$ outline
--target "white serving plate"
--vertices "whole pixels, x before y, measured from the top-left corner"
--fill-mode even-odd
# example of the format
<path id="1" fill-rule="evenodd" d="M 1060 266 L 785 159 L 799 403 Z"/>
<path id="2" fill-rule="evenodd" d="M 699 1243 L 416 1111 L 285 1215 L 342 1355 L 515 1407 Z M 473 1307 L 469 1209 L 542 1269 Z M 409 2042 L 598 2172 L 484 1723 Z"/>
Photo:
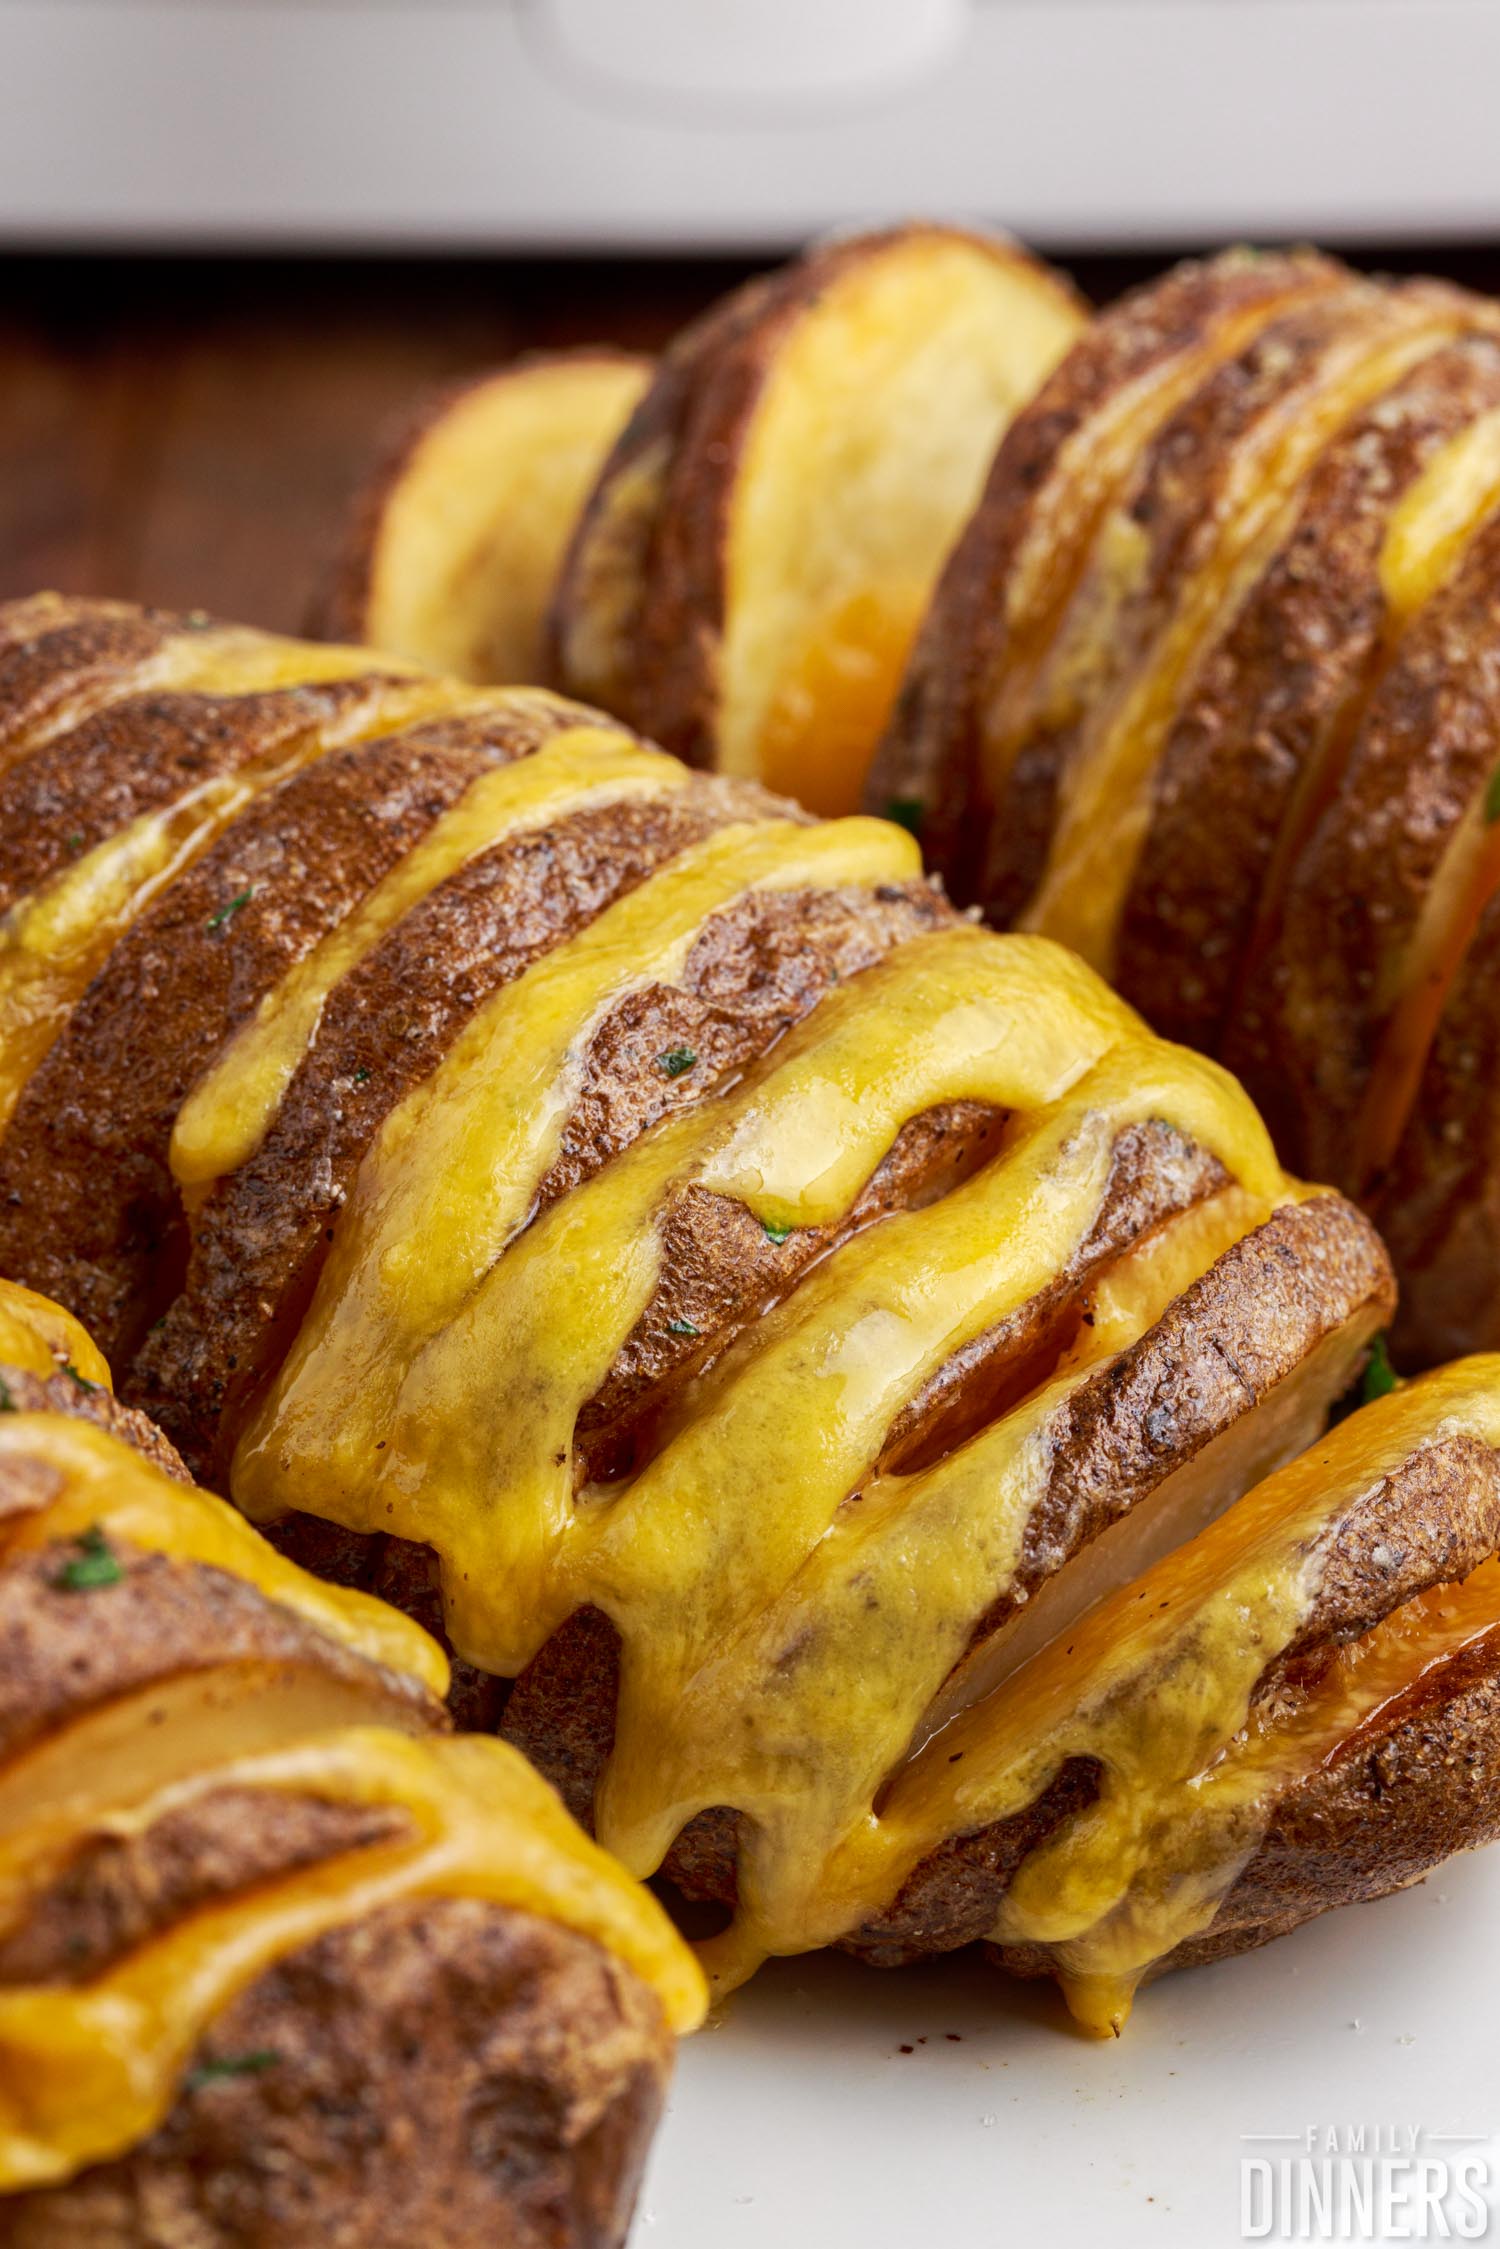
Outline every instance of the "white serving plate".
<path id="1" fill-rule="evenodd" d="M 1144 1993 L 1124 2039 L 1099 2045 L 1072 2032 L 1052 1986 L 1016 1984 L 968 1954 L 930 1968 L 882 1974 L 831 1954 L 775 1963 L 731 2003 L 725 2020 L 688 2043 L 642 2197 L 631 2249 L 970 2249 L 1208 2249 L 1242 2240 L 1442 2240 L 1436 2219 L 1406 2199 L 1414 2170 L 1407 2152 L 1375 2156 L 1376 2189 L 1388 2195 L 1383 2226 L 1353 2231 L 1243 2230 L 1241 2163 L 1300 2158 L 1307 2129 L 1379 2128 L 1431 2165 L 1467 2162 L 1485 2175 L 1483 2238 L 1500 2238 L 1500 1848 L 1460 1860 L 1406 1894 L 1329 1915 L 1255 1954 L 1166 1980 Z"/>

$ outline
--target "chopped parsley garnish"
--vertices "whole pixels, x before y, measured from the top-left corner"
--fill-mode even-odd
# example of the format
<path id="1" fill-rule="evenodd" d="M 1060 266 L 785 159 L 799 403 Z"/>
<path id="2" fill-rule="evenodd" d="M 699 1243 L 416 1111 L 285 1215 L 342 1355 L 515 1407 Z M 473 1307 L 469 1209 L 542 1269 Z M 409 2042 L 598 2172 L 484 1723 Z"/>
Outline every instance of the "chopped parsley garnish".
<path id="1" fill-rule="evenodd" d="M 100 1392 L 104 1385 L 84 1377 L 70 1359 L 63 1362 L 63 1370 L 79 1388 L 93 1392 Z"/>
<path id="2" fill-rule="evenodd" d="M 667 1322 L 669 1332 L 675 1335 L 689 1337 L 698 1337 L 702 1331 L 690 1320 L 675 1317 Z"/>
<path id="3" fill-rule="evenodd" d="M 1361 1388 L 1361 1404 L 1367 1404 L 1394 1391 L 1401 1386 L 1401 1379 L 1396 1373 L 1390 1360 L 1385 1336 L 1383 1332 L 1375 1338 L 1363 1377 Z"/>
<path id="4" fill-rule="evenodd" d="M 1500 768 L 1491 777 L 1486 789 L 1483 804 L 1483 809 L 1486 822 L 1491 824 L 1500 819 Z"/>
<path id="5" fill-rule="evenodd" d="M 68 1591 L 83 1591 L 115 1585 L 122 1580 L 124 1572 L 109 1548 L 102 1527 L 94 1523 L 74 1540 L 75 1554 L 63 1567 L 53 1582 L 57 1589 Z"/>
<path id="6" fill-rule="evenodd" d="M 352 1082 L 356 1085 L 362 1085 L 369 1081 L 372 1072 L 366 1067 L 360 1066 L 352 1073 Z"/>
<path id="7" fill-rule="evenodd" d="M 920 840 L 926 807 L 921 799 L 904 797 L 889 800 L 885 808 L 885 817 L 890 821 L 904 828 Z"/>
<path id="8" fill-rule="evenodd" d="M 13 1412 L 17 1410 L 12 1392 L 4 1376 L 0 1373 L 0 1412 Z"/>
<path id="9" fill-rule="evenodd" d="M 213 622 L 209 613 L 200 609 L 194 609 L 185 614 L 182 621 L 185 630 L 200 631 L 208 629 Z"/>
<path id="10" fill-rule="evenodd" d="M 249 886 L 218 909 L 209 917 L 206 927 L 211 933 L 220 930 L 251 900 L 254 894 L 253 886 Z"/>
<path id="11" fill-rule="evenodd" d="M 75 857 L 84 849 L 85 837 L 82 832 L 76 831 L 69 834 L 65 840 L 65 846 L 70 855 Z"/>
<path id="12" fill-rule="evenodd" d="M 207 2059 L 190 2070 L 185 2080 L 185 2090 L 192 2092 L 216 2082 L 261 2074 L 278 2064 L 280 2057 L 276 2050 L 262 2049 L 239 2054 Z"/>
<path id="13" fill-rule="evenodd" d="M 657 1065 L 669 1079 L 675 1079 L 693 1068 L 698 1060 L 696 1052 L 687 1046 L 676 1046 L 655 1057 Z"/>
<path id="14" fill-rule="evenodd" d="M 779 1246 L 785 1242 L 793 1230 L 792 1225 L 768 1220 L 762 1220 L 763 1230 L 767 1237 L 774 1245 Z"/>

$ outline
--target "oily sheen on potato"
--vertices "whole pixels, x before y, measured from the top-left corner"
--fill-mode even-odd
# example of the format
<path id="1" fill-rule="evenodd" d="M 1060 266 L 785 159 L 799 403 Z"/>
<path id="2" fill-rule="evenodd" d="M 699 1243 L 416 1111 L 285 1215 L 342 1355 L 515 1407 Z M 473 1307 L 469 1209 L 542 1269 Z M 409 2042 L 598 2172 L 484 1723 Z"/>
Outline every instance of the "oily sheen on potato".
<path id="1" fill-rule="evenodd" d="M 193 1487 L 165 1438 L 109 1391 L 108 1372 L 78 1323 L 31 1292 L 0 1282 L 0 1643 L 6 1652 L 0 1760 L 0 2230 L 15 2249 L 60 2249 L 91 2237 L 141 2249 L 169 2240 L 310 2242 L 331 2232 L 355 2249 L 419 2240 L 440 2249 L 492 2235 L 524 2249 L 617 2249 L 670 2067 L 672 2035 L 702 2014 L 701 1978 L 658 1908 L 583 1837 L 546 1785 L 503 1743 L 445 1734 L 443 1652 L 416 1624 L 365 1595 L 322 1585 L 282 1557 L 230 1508 Z"/>

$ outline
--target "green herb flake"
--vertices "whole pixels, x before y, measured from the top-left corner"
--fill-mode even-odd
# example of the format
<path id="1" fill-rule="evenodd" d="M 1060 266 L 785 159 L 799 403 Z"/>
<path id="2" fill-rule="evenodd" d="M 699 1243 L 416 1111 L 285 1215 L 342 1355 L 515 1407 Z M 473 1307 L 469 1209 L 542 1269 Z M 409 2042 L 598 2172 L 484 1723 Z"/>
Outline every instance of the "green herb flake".
<path id="1" fill-rule="evenodd" d="M 254 894 L 254 886 L 249 886 L 230 900 L 209 917 L 206 926 L 210 933 L 215 933 L 228 924 L 235 915 L 249 903 Z"/>
<path id="2" fill-rule="evenodd" d="M 63 1370 L 78 1387 L 90 1392 L 98 1392 L 103 1391 L 104 1385 L 84 1377 L 70 1359 L 63 1362 Z"/>
<path id="3" fill-rule="evenodd" d="M 697 1052 L 686 1046 L 676 1046 L 656 1056 L 656 1065 L 670 1079 L 676 1079 L 694 1067 L 698 1060 Z"/>
<path id="4" fill-rule="evenodd" d="M 362 1066 L 355 1069 L 352 1075 L 352 1083 L 357 1086 L 365 1084 L 369 1081 L 372 1072 L 367 1068 Z"/>
<path id="5" fill-rule="evenodd" d="M 1385 1334 L 1381 1333 L 1375 1338 L 1363 1377 L 1361 1388 L 1361 1404 L 1368 1404 L 1397 1390 L 1402 1384 L 1390 1361 Z"/>
<path id="6" fill-rule="evenodd" d="M 925 806 L 922 799 L 904 797 L 888 800 L 885 809 L 885 818 L 902 827 L 920 841 L 925 815 Z"/>
<path id="7" fill-rule="evenodd" d="M 0 1373 L 0 1412 L 14 1412 L 18 1410 L 12 1393 L 4 1375 Z"/>
<path id="8" fill-rule="evenodd" d="M 783 1224 L 778 1222 L 762 1220 L 763 1230 L 768 1239 L 776 1246 L 782 1246 L 794 1229 L 791 1224 Z"/>
<path id="9" fill-rule="evenodd" d="M 120 1583 L 125 1573 L 110 1549 L 101 1526 L 94 1523 L 74 1540 L 75 1552 L 53 1581 L 57 1589 L 67 1591 L 87 1591 Z"/>
<path id="10" fill-rule="evenodd" d="M 76 857 L 82 852 L 86 840 L 84 834 L 79 831 L 74 831 L 65 838 L 65 846 L 70 856 Z"/>
<path id="11" fill-rule="evenodd" d="M 667 1323 L 669 1332 L 677 1336 L 698 1337 L 702 1331 L 688 1319 L 672 1318 Z"/>
<path id="12" fill-rule="evenodd" d="M 1483 811 L 1486 822 L 1492 824 L 1500 819 L 1500 768 L 1490 778 L 1483 800 Z"/>
<path id="13" fill-rule="evenodd" d="M 213 620 L 209 613 L 201 609 L 195 609 L 186 613 L 182 620 L 184 629 L 195 632 L 205 631 L 211 627 Z"/>
<path id="14" fill-rule="evenodd" d="M 191 2068 L 185 2080 L 185 2091 L 192 2092 L 217 2082 L 261 2074 L 277 2065 L 281 2057 L 275 2050 L 262 2049 L 208 2059 Z"/>

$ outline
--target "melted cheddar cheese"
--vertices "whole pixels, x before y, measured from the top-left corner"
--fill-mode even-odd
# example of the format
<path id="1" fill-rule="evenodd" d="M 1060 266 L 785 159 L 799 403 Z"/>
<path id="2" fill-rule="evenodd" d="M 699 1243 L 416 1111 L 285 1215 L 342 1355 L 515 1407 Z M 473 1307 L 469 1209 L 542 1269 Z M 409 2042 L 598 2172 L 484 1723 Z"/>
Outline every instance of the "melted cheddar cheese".
<path id="1" fill-rule="evenodd" d="M 343 1200 L 310 1305 L 236 1447 L 230 1488 L 252 1518 L 298 1509 L 433 1550 L 454 1648 L 486 1670 L 514 1675 L 579 1608 L 603 1611 L 622 1646 L 615 1743 L 596 1800 L 598 1837 L 636 1874 L 653 1872 L 695 1813 L 723 1805 L 741 1815 L 736 1919 L 706 1958 L 721 1991 L 771 1955 L 844 1937 L 892 1902 L 908 1872 L 947 1841 L 1026 1807 L 1070 1757 L 1096 1760 L 1100 1798 L 1045 1842 L 1046 1879 L 1023 1866 L 995 1934 L 1053 1947 L 1086 2019 L 1117 2015 L 1130 1982 L 1203 1925 L 1274 1800 L 1270 1781 L 1219 1825 L 1185 1818 L 1194 1787 L 1250 1723 L 1255 1682 L 1312 1609 L 1325 1537 L 1364 1489 L 1342 1454 L 1224 1515 L 1222 1510 L 1315 1436 L 1337 1375 L 1379 1315 L 1372 1301 L 1289 1378 L 1094 1543 L 1109 1552 L 1096 1581 L 1090 1549 L 1029 1587 L 1026 1536 L 1068 1452 L 1072 1405 L 1237 1244 L 1306 1192 L 1282 1173 L 1250 1103 L 1216 1065 L 1159 1041 L 1080 962 L 1042 937 L 997 938 L 960 922 L 912 933 L 841 983 L 726 1083 L 698 1088 L 566 1193 L 546 1193 L 602 1026 L 657 987 L 677 985 L 714 921 L 768 892 L 887 892 L 920 872 L 912 838 L 870 819 L 807 826 L 768 808 L 690 842 L 477 1004 L 438 1063 L 384 1117 Z M 261 1143 L 337 982 L 435 885 L 492 841 L 595 802 L 680 788 L 680 768 L 582 725 L 477 785 L 276 989 L 208 1070 L 180 1114 L 172 1160 L 191 1202 L 232 1176 Z M 689 1193 L 737 1207 L 777 1242 L 817 1229 L 819 1255 L 732 1336 L 712 1338 L 628 1474 L 583 1483 L 577 1426 L 661 1292 L 671 1217 Z M 892 1434 L 944 1375 L 1060 1296 L 1067 1316 L 1013 1402 L 936 1456 L 888 1451 Z M 907 1124 L 953 1103 L 978 1103 L 994 1115 L 995 1153 L 940 1198 L 855 1226 L 850 1214 Z M 1101 1257 L 1075 1305 L 1125 1134 L 1156 1124 L 1217 1162 L 1223 1176 Z M 105 1504 L 86 1441 L 68 1438 L 74 1524 Z M 234 1569 L 258 1568 L 211 1507 L 190 1533 Z M 152 1544 L 152 1501 L 121 1484 L 121 1533 Z M 1404 1404 L 1382 1422 L 1394 1461 Z"/>
<path id="2" fill-rule="evenodd" d="M 240 1991 L 288 1952 L 399 1901 L 465 1897 L 546 1917 L 602 1944 L 654 1989 L 674 2030 L 694 2029 L 705 2010 L 702 1976 L 659 1908 L 582 1835 L 553 1792 L 512 1749 L 494 1740 L 421 1738 L 431 1707 L 413 1703 L 397 1731 L 382 1680 L 397 1668 L 441 1694 L 448 1679 L 443 1652 L 411 1621 L 367 1597 L 322 1586 L 278 1555 L 225 1504 L 170 1479 L 104 1432 L 59 1415 L 0 1414 L 0 1476 L 11 1470 L 31 1503 L 4 1516 L 0 1572 L 25 1552 L 65 1547 L 85 1531 L 117 1552 L 143 1549 L 227 1572 L 381 1670 L 368 1675 L 263 1679 L 227 1661 L 200 1679 L 170 1678 L 81 1712 L 0 1765 L 0 1931 L 20 1928 L 91 1838 L 140 1836 L 190 1803 L 232 1790 L 252 1799 L 286 1792 L 328 1803 L 388 1807 L 400 1816 L 390 1839 L 287 1870 L 197 1909 L 127 1949 L 82 1982 L 0 1988 L 0 2194 L 48 2184 L 135 2147 L 165 2120 L 204 2033 Z"/>

